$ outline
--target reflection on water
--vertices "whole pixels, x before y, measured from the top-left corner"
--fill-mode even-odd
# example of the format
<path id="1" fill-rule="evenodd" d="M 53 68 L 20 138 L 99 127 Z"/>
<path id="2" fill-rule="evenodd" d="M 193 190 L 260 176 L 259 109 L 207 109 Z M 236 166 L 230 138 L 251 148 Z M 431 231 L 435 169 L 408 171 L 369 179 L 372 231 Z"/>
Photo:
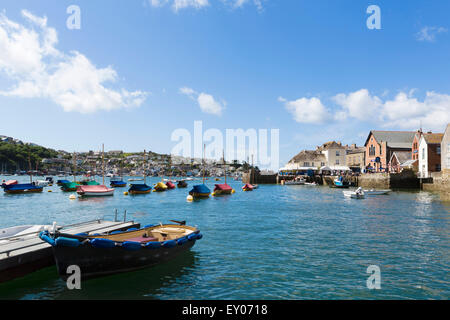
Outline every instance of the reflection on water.
<path id="1" fill-rule="evenodd" d="M 43 299 L 358 299 L 447 299 L 450 295 L 449 266 L 450 212 L 448 204 L 443 204 L 433 193 L 395 191 L 388 195 L 370 196 L 360 200 L 344 198 L 342 190 L 325 187 L 265 185 L 251 192 L 241 192 L 242 183 L 233 180 L 228 183 L 236 190 L 235 194 L 187 203 L 186 198 L 191 186 L 199 183 L 190 181 L 187 189 L 177 189 L 135 197 L 126 196 L 118 190 L 113 197 L 92 198 L 69 200 L 69 194 L 60 192 L 58 187 L 50 187 L 52 193 L 9 196 L 0 193 L 0 228 L 22 224 L 67 224 L 90 220 L 104 216 L 112 218 L 117 208 L 120 221 L 126 209 L 128 217 L 144 225 L 185 219 L 189 225 L 198 226 L 204 236 L 189 253 L 163 265 L 135 272 L 84 281 L 81 291 L 69 291 L 57 276 L 55 266 L 0 286 L 0 298 Z M 366 288 L 366 268 L 372 264 L 380 266 L 382 274 L 382 290 L 370 291 Z M 150 183 L 159 182 L 160 178 L 150 178 Z M 214 180 L 205 183 L 213 189 Z"/>

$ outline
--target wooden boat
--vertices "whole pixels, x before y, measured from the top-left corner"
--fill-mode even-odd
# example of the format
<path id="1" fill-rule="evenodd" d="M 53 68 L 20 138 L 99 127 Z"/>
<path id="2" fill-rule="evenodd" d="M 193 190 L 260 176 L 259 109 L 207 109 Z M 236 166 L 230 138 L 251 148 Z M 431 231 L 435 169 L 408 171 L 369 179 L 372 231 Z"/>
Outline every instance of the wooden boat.
<path id="1" fill-rule="evenodd" d="M 178 188 L 186 188 L 188 185 L 186 181 L 182 180 L 180 180 L 177 185 Z"/>
<path id="2" fill-rule="evenodd" d="M 364 192 L 360 186 L 359 188 L 354 191 L 343 191 L 344 196 L 350 198 L 359 199 L 363 199 L 365 196 Z"/>
<path id="3" fill-rule="evenodd" d="M 18 181 L 16 180 L 7 180 L 9 181 L 2 180 L 4 181 L 1 186 L 3 189 L 6 186 L 14 185 L 18 184 Z"/>
<path id="4" fill-rule="evenodd" d="M 200 184 L 202 185 L 194 185 L 193 188 L 190 192 L 189 190 L 189 195 L 190 195 L 195 198 L 208 198 L 211 193 L 210 189 L 204 184 Z"/>
<path id="5" fill-rule="evenodd" d="M 372 195 L 385 195 L 390 193 L 392 191 L 389 189 L 383 190 L 379 190 L 371 189 L 369 190 L 364 190 L 365 195 L 371 196 Z"/>
<path id="6" fill-rule="evenodd" d="M 225 183 L 226 184 L 215 184 L 215 187 L 213 191 L 213 195 L 227 195 L 232 194 L 233 189 L 232 188 L 232 187 Z"/>
<path id="7" fill-rule="evenodd" d="M 242 187 L 243 191 L 253 191 L 254 187 L 250 184 L 246 184 Z"/>
<path id="8" fill-rule="evenodd" d="M 82 185 L 77 187 L 76 191 L 80 196 L 87 197 L 109 196 L 113 196 L 114 194 L 114 190 L 113 188 L 109 188 L 104 185 Z"/>
<path id="9" fill-rule="evenodd" d="M 167 188 L 170 189 L 175 189 L 176 186 L 170 181 L 169 180 L 166 184 Z"/>
<path id="10" fill-rule="evenodd" d="M 138 194 L 147 194 L 151 192 L 152 191 L 152 187 L 144 183 L 145 184 L 131 184 L 129 190 L 128 189 L 129 194 L 135 195 Z"/>
<path id="11" fill-rule="evenodd" d="M 38 193 L 43 191 L 43 187 L 41 186 L 37 186 L 31 183 L 29 184 L 15 184 L 3 187 L 5 193 L 12 194 L 17 194 L 34 193 Z"/>
<path id="12" fill-rule="evenodd" d="M 160 192 L 167 191 L 168 188 L 167 185 L 162 182 L 158 182 L 157 185 L 156 183 L 153 190 L 156 192 Z"/>
<path id="13" fill-rule="evenodd" d="M 64 234 L 57 231 L 53 233 L 46 231 L 41 232 L 39 236 L 42 240 L 52 245 L 58 273 L 64 279 L 68 278 L 67 269 L 69 265 L 77 265 L 81 270 L 81 275 L 83 279 L 136 270 L 153 266 L 169 260 L 190 249 L 203 236 L 197 228 L 184 225 L 184 221 L 179 224 L 171 224 L 148 226 L 137 230 L 132 228 L 124 232 L 114 232 L 107 234 L 92 236 L 87 236 Z"/>

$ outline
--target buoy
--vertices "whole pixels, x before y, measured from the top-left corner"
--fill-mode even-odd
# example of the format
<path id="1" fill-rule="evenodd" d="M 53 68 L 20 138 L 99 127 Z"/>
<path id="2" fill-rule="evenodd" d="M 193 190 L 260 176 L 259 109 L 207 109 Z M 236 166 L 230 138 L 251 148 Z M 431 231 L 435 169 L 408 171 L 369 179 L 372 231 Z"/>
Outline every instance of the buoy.
<path id="1" fill-rule="evenodd" d="M 192 195 L 188 195 L 186 199 L 187 199 L 188 202 L 192 202 L 193 200 L 193 196 Z"/>
<path id="2" fill-rule="evenodd" d="M 233 193 L 231 194 L 235 193 L 235 191 L 233 188 L 231 193 Z"/>
<path id="3" fill-rule="evenodd" d="M 71 200 L 75 200 L 76 198 L 76 196 L 72 194 L 72 195 L 69 196 L 70 201 Z"/>
<path id="4" fill-rule="evenodd" d="M 214 196 L 216 195 L 214 191 L 211 195 Z"/>
<path id="5" fill-rule="evenodd" d="M 52 190 L 48 190 L 48 192 L 52 192 Z"/>
<path id="6" fill-rule="evenodd" d="M 123 193 L 125 196 L 129 194 L 128 192 L 125 192 Z"/>

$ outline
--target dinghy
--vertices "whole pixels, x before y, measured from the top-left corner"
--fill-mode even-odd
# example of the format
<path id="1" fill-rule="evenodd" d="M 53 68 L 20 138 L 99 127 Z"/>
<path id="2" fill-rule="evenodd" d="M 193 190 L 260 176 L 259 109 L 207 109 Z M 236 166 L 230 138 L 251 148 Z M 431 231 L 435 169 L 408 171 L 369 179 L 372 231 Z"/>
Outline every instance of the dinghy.
<path id="1" fill-rule="evenodd" d="M 73 235 L 56 232 L 42 231 L 38 237 L 52 246 L 58 273 L 64 279 L 68 278 L 67 268 L 72 265 L 77 265 L 81 270 L 82 279 L 90 278 L 136 270 L 153 266 L 169 260 L 190 249 L 203 236 L 197 228 L 185 225 L 185 222 L 172 221 L 180 224 L 171 224 L 147 226 L 141 229 L 132 228 L 124 232 L 117 231 L 106 234 L 91 236 Z"/>
<path id="2" fill-rule="evenodd" d="M 110 186 L 114 188 L 126 187 L 127 183 L 125 181 L 119 180 L 114 180 L 110 181 Z"/>
<path id="3" fill-rule="evenodd" d="M 354 191 L 343 191 L 344 196 L 350 198 L 359 199 L 363 199 L 365 196 L 364 192 L 360 186 L 359 188 Z"/>
<path id="4" fill-rule="evenodd" d="M 104 185 L 82 185 L 77 187 L 76 191 L 80 196 L 85 197 L 89 197 L 108 196 L 113 196 L 114 194 L 114 190 L 113 188 L 109 188 Z"/>
<path id="5" fill-rule="evenodd" d="M 63 180 L 57 180 L 57 185 L 60 186 L 61 186 L 65 183 L 71 183 L 69 182 L 71 181 L 67 180 L 61 179 Z"/>
<path id="6" fill-rule="evenodd" d="M 333 184 L 329 186 L 332 188 L 349 188 L 349 186 L 350 186 L 348 182 L 343 180 L 343 178 L 342 176 L 333 180 Z"/>
<path id="7" fill-rule="evenodd" d="M 243 191 L 253 191 L 254 188 L 253 185 L 249 184 L 246 184 L 242 187 Z"/>

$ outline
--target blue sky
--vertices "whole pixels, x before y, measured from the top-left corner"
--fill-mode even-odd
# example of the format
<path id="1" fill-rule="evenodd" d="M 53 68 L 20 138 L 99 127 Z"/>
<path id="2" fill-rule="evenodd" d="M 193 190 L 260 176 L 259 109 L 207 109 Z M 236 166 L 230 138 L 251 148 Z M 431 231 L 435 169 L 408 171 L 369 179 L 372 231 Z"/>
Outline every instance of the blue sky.
<path id="1" fill-rule="evenodd" d="M 0 26 L 0 134 L 67 151 L 98 150 L 104 142 L 105 148 L 138 151 L 145 149 L 168 154 L 176 143 L 171 141 L 171 133 L 178 128 L 193 130 L 194 120 L 202 120 L 204 129 L 280 129 L 280 161 L 282 165 L 302 149 L 312 148 L 329 140 L 363 144 L 370 129 L 415 130 L 421 124 L 425 130 L 442 131 L 450 118 L 450 29 L 448 17 L 449 1 L 329 1 L 219 0 L 57 1 L 15 1 L 2 2 Z M 366 25 L 368 5 L 377 5 L 381 10 L 381 30 L 369 30 Z M 81 30 L 67 29 L 67 6 L 77 4 L 81 10 Z M 37 47 L 33 40 L 32 34 L 38 35 Z"/>

